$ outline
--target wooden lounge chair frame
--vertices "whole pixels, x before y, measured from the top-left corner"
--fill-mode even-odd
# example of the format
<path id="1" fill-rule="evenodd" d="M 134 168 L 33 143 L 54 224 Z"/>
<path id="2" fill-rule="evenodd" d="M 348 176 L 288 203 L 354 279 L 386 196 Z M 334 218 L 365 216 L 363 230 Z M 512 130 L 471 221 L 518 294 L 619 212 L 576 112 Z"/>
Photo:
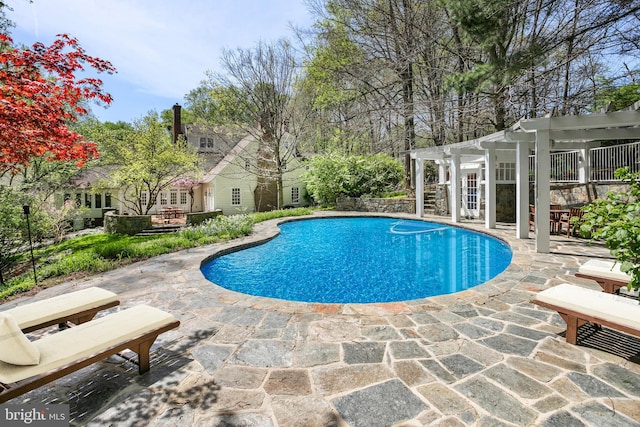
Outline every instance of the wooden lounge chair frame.
<path id="1" fill-rule="evenodd" d="M 62 327 L 67 326 L 69 322 L 78 325 L 92 320 L 98 312 L 120 305 L 120 302 L 116 295 L 103 289 L 97 288 L 89 288 L 79 291 L 19 306 L 13 309 L 6 310 L 6 312 L 14 315 L 15 310 L 20 310 L 29 307 L 36 307 L 55 300 L 73 299 L 73 295 L 78 295 L 87 294 L 88 300 L 80 302 L 81 308 L 66 310 L 61 310 L 59 314 L 54 313 L 45 320 L 40 321 L 34 320 L 38 323 L 33 324 L 33 318 L 28 319 L 28 324 L 24 327 L 20 326 L 23 333 L 27 333 L 57 324 Z M 22 317 L 16 317 L 19 325 Z M 97 297 L 95 301 L 90 300 L 93 296 Z M 111 300 L 108 299 L 109 295 L 112 296 Z M 36 308 L 30 311 L 38 311 Z"/>
<path id="2" fill-rule="evenodd" d="M 556 311 L 566 323 L 567 327 L 566 332 L 566 342 L 573 344 L 577 344 L 577 332 L 579 327 L 589 322 L 599 327 L 604 326 L 614 329 L 636 336 L 640 337 L 640 329 L 628 326 L 612 320 L 604 316 L 599 316 L 593 315 L 580 311 L 534 299 L 533 303 L 540 306 Z M 625 299 L 627 298 L 615 295 L 610 296 L 615 299 Z"/>
<path id="3" fill-rule="evenodd" d="M 626 280 L 620 279 L 622 278 L 608 277 L 605 273 L 599 274 L 589 274 L 578 271 L 575 275 L 576 277 L 588 279 L 592 280 L 596 282 L 600 285 L 604 292 L 609 293 L 616 293 L 621 288 L 626 288 L 629 283 L 630 279 Z M 601 264 L 611 264 L 611 270 L 616 263 L 612 262 L 602 261 Z M 591 260 L 586 263 L 582 266 L 587 266 L 593 260 Z M 601 265 L 594 268 L 601 268 L 605 266 Z M 613 272 L 612 276 L 616 274 Z M 595 267 L 589 268 L 591 269 Z"/>
<path id="4" fill-rule="evenodd" d="M 140 375 L 150 370 L 150 349 L 159 335 L 172 329 L 177 328 L 181 323 L 177 320 L 131 339 L 106 348 L 94 354 L 74 361 L 64 366 L 57 368 L 45 373 L 9 384 L 0 383 L 0 404 L 26 393 L 83 368 L 89 366 L 110 356 L 115 355 L 129 348 L 138 355 L 138 366 Z"/>
<path id="5" fill-rule="evenodd" d="M 630 282 L 626 281 L 623 281 L 611 278 L 606 278 L 598 276 L 584 274 L 577 272 L 579 273 L 575 273 L 575 277 L 590 279 L 596 281 L 602 288 L 604 292 L 609 293 L 615 293 L 621 288 L 626 288 Z"/>

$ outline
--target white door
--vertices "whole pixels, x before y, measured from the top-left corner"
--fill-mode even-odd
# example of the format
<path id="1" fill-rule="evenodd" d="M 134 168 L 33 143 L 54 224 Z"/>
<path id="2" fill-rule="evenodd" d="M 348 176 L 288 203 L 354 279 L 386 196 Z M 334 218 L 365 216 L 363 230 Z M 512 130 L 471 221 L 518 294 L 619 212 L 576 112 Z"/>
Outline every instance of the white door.
<path id="1" fill-rule="evenodd" d="M 461 215 L 465 217 L 479 218 L 479 207 L 480 203 L 479 196 L 479 182 L 477 170 L 472 172 L 463 172 L 461 183 Z"/>

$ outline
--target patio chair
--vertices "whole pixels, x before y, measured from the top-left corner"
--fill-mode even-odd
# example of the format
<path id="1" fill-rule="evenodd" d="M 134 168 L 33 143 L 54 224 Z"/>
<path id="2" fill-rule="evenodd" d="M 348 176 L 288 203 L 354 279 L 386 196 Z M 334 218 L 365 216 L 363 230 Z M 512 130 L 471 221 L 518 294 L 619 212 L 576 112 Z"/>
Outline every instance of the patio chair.
<path id="1" fill-rule="evenodd" d="M 23 334 L 10 314 L 0 313 L 0 403 L 4 402 L 99 361 L 128 348 L 138 354 L 139 374 L 146 372 L 150 369 L 150 349 L 156 339 L 160 334 L 179 326 L 180 322 L 172 315 L 161 310 L 145 305 L 139 305 L 107 315 L 92 321 L 52 334 L 31 342 Z"/>
<path id="2" fill-rule="evenodd" d="M 640 337 L 640 305 L 636 300 L 613 294 L 611 294 L 564 283 L 538 293 L 533 301 L 533 303 L 557 312 L 567 324 L 566 337 L 567 343 L 577 344 L 577 332 L 578 328 L 588 322 L 601 326 L 604 326 Z"/>
<path id="3" fill-rule="evenodd" d="M 559 221 L 558 228 L 558 233 L 562 232 L 563 225 L 565 225 L 567 229 L 567 237 L 570 237 L 572 234 L 575 235 L 580 226 L 579 222 L 582 217 L 584 213 L 582 208 L 577 208 L 573 207 L 575 208 L 570 208 L 570 213 L 562 215 Z M 572 218 L 578 218 L 578 221 L 572 223 Z"/>
<path id="4" fill-rule="evenodd" d="M 535 233 L 535 218 L 536 212 L 535 205 L 531 204 L 529 206 L 529 231 L 534 231 Z M 553 233 L 556 231 L 556 222 L 553 216 L 551 214 L 550 217 L 550 232 Z M 552 209 L 557 206 L 560 206 L 558 205 L 551 205 L 550 209 Z"/>
<path id="5" fill-rule="evenodd" d="M 620 268 L 620 263 L 612 261 L 608 261 L 596 259 L 590 259 L 579 267 L 578 273 L 574 274 L 577 277 L 589 279 L 596 281 L 602 288 L 605 293 L 615 293 L 622 288 L 626 288 L 631 278 L 628 274 L 621 271 Z"/>
<path id="6" fill-rule="evenodd" d="M 88 288 L 27 304 L 20 305 L 14 308 L 0 312 L 10 314 L 16 321 L 21 330 L 26 333 L 57 324 L 66 326 L 67 322 L 79 324 L 89 321 L 100 311 L 116 306 L 120 303 L 116 294 L 97 287 Z"/>

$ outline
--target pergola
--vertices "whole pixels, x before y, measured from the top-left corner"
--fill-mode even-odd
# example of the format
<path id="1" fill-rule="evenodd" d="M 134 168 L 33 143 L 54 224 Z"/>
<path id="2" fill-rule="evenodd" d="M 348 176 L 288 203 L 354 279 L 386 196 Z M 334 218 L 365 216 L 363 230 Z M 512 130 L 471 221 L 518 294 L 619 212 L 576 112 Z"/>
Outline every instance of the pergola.
<path id="1" fill-rule="evenodd" d="M 461 222 L 461 165 L 471 162 L 484 163 L 485 225 L 489 230 L 496 227 L 496 177 L 494 173 L 498 156 L 509 155 L 512 159 L 515 153 L 516 173 L 516 238 L 523 239 L 529 238 L 529 154 L 533 149 L 535 156 L 536 251 L 548 254 L 550 247 L 550 225 L 548 220 L 550 212 L 550 155 L 552 151 L 580 150 L 580 182 L 587 182 L 589 175 L 589 149 L 598 146 L 600 141 L 609 140 L 640 139 L 640 101 L 630 109 L 623 111 L 585 115 L 550 117 L 522 120 L 509 129 L 472 140 L 450 145 L 412 150 L 410 154 L 415 161 L 416 213 L 422 218 L 424 199 L 423 160 L 434 160 L 439 164 L 440 181 L 444 182 L 444 169 L 448 166 L 450 174 L 450 209 L 452 222 Z"/>

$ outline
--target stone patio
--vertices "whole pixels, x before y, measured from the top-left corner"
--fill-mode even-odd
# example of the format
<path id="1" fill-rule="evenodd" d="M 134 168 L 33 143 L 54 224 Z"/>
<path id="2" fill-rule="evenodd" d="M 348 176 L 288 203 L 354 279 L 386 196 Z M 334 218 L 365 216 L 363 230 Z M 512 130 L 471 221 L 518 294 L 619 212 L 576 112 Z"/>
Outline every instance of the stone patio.
<path id="1" fill-rule="evenodd" d="M 516 240 L 514 226 L 500 225 L 491 233 L 509 242 L 514 252 L 513 262 L 504 273 L 483 285 L 454 294 L 389 304 L 307 304 L 247 296 L 220 288 L 204 279 L 199 269 L 201 262 L 216 251 L 266 238 L 276 233 L 278 220 L 257 224 L 254 235 L 232 242 L 169 254 L 92 277 L 55 286 L 32 297 L 22 297 L 3 305 L 0 309 L 86 287 L 99 286 L 119 294 L 123 308 L 144 303 L 169 311 L 181 320 L 181 328 L 161 335 L 152 350 L 151 372 L 138 376 L 136 365 L 116 356 L 15 399 L 9 403 L 70 403 L 72 425 L 107 426 L 355 426 L 589 426 L 640 426 L 640 340 L 609 329 L 581 328 L 578 346 L 566 344 L 562 335 L 564 324 L 558 315 L 529 303 L 536 292 L 565 281 L 598 289 L 595 283 L 572 276 L 588 257 L 610 257 L 605 247 L 575 238 L 552 237 L 552 254 L 536 254 L 533 240 Z M 481 223 L 466 221 L 463 226 L 486 232 Z M 326 211 L 313 216 L 354 215 Z"/>

